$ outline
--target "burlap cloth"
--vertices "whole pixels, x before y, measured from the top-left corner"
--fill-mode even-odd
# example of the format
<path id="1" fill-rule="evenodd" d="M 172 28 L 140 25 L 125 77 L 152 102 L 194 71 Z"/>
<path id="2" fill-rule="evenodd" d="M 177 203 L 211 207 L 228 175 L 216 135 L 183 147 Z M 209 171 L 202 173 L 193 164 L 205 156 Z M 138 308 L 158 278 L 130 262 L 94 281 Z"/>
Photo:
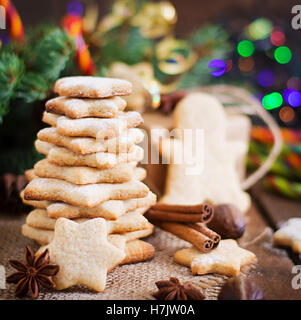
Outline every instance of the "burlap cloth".
<path id="1" fill-rule="evenodd" d="M 108 275 L 107 284 L 104 293 L 96 293 L 84 287 L 75 287 L 68 290 L 60 291 L 46 291 L 42 289 L 40 294 L 39 299 L 55 300 L 84 300 L 88 299 L 99 300 L 108 300 L 112 299 L 121 300 L 153 299 L 151 294 L 156 291 L 155 281 L 168 279 L 172 276 L 177 277 L 182 281 L 189 281 L 202 291 L 205 295 L 207 299 L 216 299 L 218 293 L 226 277 L 215 275 L 197 276 L 193 276 L 189 268 L 174 263 L 172 258 L 175 251 L 180 249 L 190 244 L 166 232 L 156 229 L 153 235 L 145 239 L 155 247 L 156 251 L 155 258 L 151 261 L 117 267 Z M 0 214 L 0 264 L 5 266 L 6 276 L 15 271 L 9 266 L 7 262 L 9 258 L 23 259 L 25 245 L 29 244 L 34 250 L 38 249 L 38 245 L 33 241 L 22 236 L 19 229 L 25 220 L 25 215 L 20 217 L 11 217 Z M 15 285 L 6 284 L 6 289 L 0 291 L 0 299 L 15 299 L 14 294 Z"/>

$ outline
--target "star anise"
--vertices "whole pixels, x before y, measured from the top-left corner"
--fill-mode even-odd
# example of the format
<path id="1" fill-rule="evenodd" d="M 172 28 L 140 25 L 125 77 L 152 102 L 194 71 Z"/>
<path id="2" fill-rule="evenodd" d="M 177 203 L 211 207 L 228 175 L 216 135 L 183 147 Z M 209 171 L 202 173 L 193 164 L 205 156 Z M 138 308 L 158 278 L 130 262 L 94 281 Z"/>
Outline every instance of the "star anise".
<path id="1" fill-rule="evenodd" d="M 40 255 L 36 256 L 30 247 L 26 245 L 25 256 L 25 264 L 22 261 L 10 259 L 9 261 L 10 265 L 18 271 L 7 277 L 6 282 L 17 284 L 15 291 L 15 296 L 20 297 L 26 295 L 28 291 L 33 298 L 37 298 L 39 294 L 39 285 L 47 289 L 55 288 L 55 284 L 51 277 L 55 276 L 59 270 L 59 266 L 50 264 L 50 258 L 48 248 Z"/>
<path id="2" fill-rule="evenodd" d="M 158 300 L 202 300 L 205 298 L 203 294 L 190 283 L 185 281 L 182 285 L 177 278 L 171 276 L 170 280 L 165 280 L 156 282 L 156 285 L 158 289 L 158 291 L 152 295 Z"/>

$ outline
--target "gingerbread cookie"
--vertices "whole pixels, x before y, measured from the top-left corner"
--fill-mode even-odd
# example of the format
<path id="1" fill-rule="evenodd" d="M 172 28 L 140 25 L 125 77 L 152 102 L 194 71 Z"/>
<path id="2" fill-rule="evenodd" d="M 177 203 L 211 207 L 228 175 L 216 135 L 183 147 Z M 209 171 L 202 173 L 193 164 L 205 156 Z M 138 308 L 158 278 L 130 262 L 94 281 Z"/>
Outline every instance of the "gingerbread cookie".
<path id="1" fill-rule="evenodd" d="M 120 113 L 114 118 L 93 118 L 71 119 L 65 116 L 60 116 L 52 113 L 44 112 L 42 121 L 54 127 L 58 127 L 57 128 L 58 133 L 65 136 L 86 137 L 91 137 L 99 139 L 107 139 L 119 136 L 124 130 L 131 128 L 136 127 L 143 123 L 143 120 L 141 116 L 138 112 L 124 112 Z"/>
<path id="2" fill-rule="evenodd" d="M 107 239 L 107 228 L 105 220 L 101 218 L 96 218 L 80 224 L 64 218 L 59 218 L 56 223 L 55 231 L 53 240 L 48 247 L 51 262 L 60 266 L 60 270 L 54 278 L 57 290 L 61 290 L 76 285 L 84 285 L 92 289 L 100 292 L 104 290 L 106 285 L 106 278 L 108 270 L 121 262 L 125 257 L 125 243 L 123 248 L 118 248 L 111 244 Z"/>
<path id="3" fill-rule="evenodd" d="M 52 113 L 64 115 L 68 117 L 73 119 L 94 117 L 107 118 L 111 118 L 115 117 L 118 113 L 124 110 L 127 104 L 125 100 L 119 97 L 114 97 L 103 99 L 86 99 L 70 98 L 62 96 L 50 100 L 46 102 L 46 111 Z"/>
<path id="4" fill-rule="evenodd" d="M 160 200 L 161 203 L 191 205 L 208 202 L 214 204 L 233 203 L 244 213 L 249 209 L 251 201 L 249 195 L 243 191 L 240 185 L 239 175 L 236 169 L 236 165 L 238 150 L 244 152 L 245 146 L 238 142 L 230 142 L 226 140 L 226 131 L 227 119 L 223 106 L 212 96 L 201 93 L 190 93 L 178 103 L 174 113 L 174 122 L 178 130 L 176 139 L 165 139 L 162 143 L 162 155 L 170 159 L 171 163 L 168 168 L 165 191 L 163 196 Z M 188 129 L 193 138 L 192 140 L 185 140 L 185 134 L 184 129 Z M 196 144 L 197 148 L 194 148 L 193 140 Z M 191 142 L 192 147 L 189 148 Z M 187 158 L 190 153 L 192 155 Z"/>
<path id="5" fill-rule="evenodd" d="M 61 180 L 49 178 L 37 178 L 30 182 L 25 189 L 24 194 L 24 198 L 27 200 L 37 200 L 62 201 L 74 205 L 88 207 L 93 207 L 107 200 L 124 200 L 134 198 L 144 197 L 149 193 L 149 188 L 144 184 L 137 180 L 133 180 L 123 183 L 118 183 L 114 184 L 106 183 L 83 185 L 77 185 Z"/>
<path id="6" fill-rule="evenodd" d="M 36 147 L 40 153 L 48 153 L 50 149 L 55 147 L 55 145 L 59 146 L 64 147 L 75 153 L 80 154 L 86 154 L 99 152 L 120 153 L 128 153 L 132 152 L 135 147 L 135 144 L 139 143 L 143 140 L 144 136 L 143 132 L 139 129 L 135 128 L 132 128 L 123 133 L 122 136 L 106 140 L 101 141 L 93 138 L 85 138 L 67 137 L 59 134 L 56 128 L 46 128 L 39 131 L 38 136 L 39 139 L 36 143 Z M 53 145 L 44 146 L 40 141 L 46 142 Z"/>
<path id="7" fill-rule="evenodd" d="M 126 255 L 124 259 L 120 264 L 122 265 L 124 264 L 139 263 L 137 262 L 147 261 L 153 258 L 155 254 L 155 250 L 154 247 L 150 244 L 144 241 L 140 240 L 133 240 L 126 243 L 125 252 Z"/>
<path id="8" fill-rule="evenodd" d="M 239 275 L 241 268 L 246 265 L 250 264 L 255 261 L 256 257 L 255 254 L 247 250 L 240 248 L 235 240 L 229 239 L 225 240 L 221 240 L 217 248 L 214 249 L 208 253 L 203 253 L 194 247 L 180 250 L 174 254 L 174 260 L 178 263 L 190 267 L 193 274 L 201 275 L 205 274 L 216 273 L 229 276 L 235 276 Z"/>
<path id="9" fill-rule="evenodd" d="M 20 196 L 22 200 L 23 203 L 27 205 L 32 206 L 36 208 L 44 209 L 51 205 L 54 202 L 50 201 L 30 200 L 26 200 L 24 197 L 24 190 L 22 190 L 20 194 Z"/>
<path id="10" fill-rule="evenodd" d="M 119 265 L 122 265 L 142 262 L 147 261 L 153 259 L 155 254 L 155 250 L 153 246 L 150 244 L 142 240 L 132 240 L 128 242 L 127 242 L 125 246 L 125 258 L 121 261 Z M 38 250 L 37 255 L 39 255 L 47 249 L 47 246 L 43 246 Z M 122 246 L 122 242 L 118 240 L 118 243 L 114 243 L 115 238 L 113 241 L 108 240 L 114 245 L 118 247 Z M 109 272 L 113 270 L 113 268 L 111 268 L 107 271 Z"/>
<path id="11" fill-rule="evenodd" d="M 51 162 L 60 166 L 86 166 L 101 169 L 111 169 L 118 165 L 127 164 L 125 163 L 134 162 L 136 163 L 142 160 L 144 156 L 144 152 L 142 148 L 136 145 L 131 152 L 126 153 L 122 153 L 116 154 L 108 152 L 99 152 L 91 154 L 81 155 L 74 153 L 66 148 L 58 147 L 51 148 L 48 153 L 48 160 Z"/>
<path id="12" fill-rule="evenodd" d="M 38 177 L 34 174 L 34 169 L 28 169 L 30 170 L 26 170 L 24 173 L 26 180 L 29 182 L 34 179 Z"/>
<path id="13" fill-rule="evenodd" d="M 26 224 L 23 224 L 21 230 L 22 234 L 26 237 L 35 240 L 38 244 L 43 245 L 49 244 L 53 239 L 54 235 L 54 231 L 50 230 L 32 227 Z M 153 225 L 147 222 L 147 227 L 143 229 L 129 232 L 126 232 L 122 234 L 112 234 L 108 235 L 108 240 L 113 243 L 120 240 L 120 236 L 126 242 L 146 237 L 153 233 Z M 85 222 L 92 221 L 90 219 Z M 101 218 L 94 218 L 97 219 L 103 219 Z M 58 219 L 63 219 L 62 217 Z"/>
<path id="14" fill-rule="evenodd" d="M 59 146 L 64 147 L 77 154 L 86 154 L 102 152 L 117 153 L 129 153 L 133 152 L 134 145 L 139 143 L 143 140 L 144 136 L 143 132 L 137 128 L 133 128 L 129 129 L 120 136 L 112 139 L 104 140 L 92 138 L 87 138 L 69 137 L 61 135 L 58 133 L 56 128 L 47 128 L 40 130 L 37 136 L 39 140 L 36 141 L 36 147 L 40 153 L 47 154 L 51 148 L 55 147 L 55 145 Z M 44 144 L 41 142 L 45 142 Z"/>
<path id="15" fill-rule="evenodd" d="M 298 254 L 301 254 L 301 218 L 290 218 L 290 219 L 286 221 L 287 222 L 283 224 L 279 230 L 274 233 L 274 242 L 279 245 L 291 247 L 292 250 Z"/>
<path id="16" fill-rule="evenodd" d="M 140 214 L 144 214 L 150 207 L 156 203 L 156 195 L 150 191 L 146 197 L 130 199 L 126 200 L 112 200 L 106 201 L 94 207 L 90 208 L 69 205 L 69 204 L 61 202 L 45 201 L 28 200 L 24 199 L 24 191 L 22 191 L 20 195 L 22 200 L 25 204 L 30 205 L 37 208 L 46 209 L 49 217 L 56 219 L 60 217 L 63 217 L 71 219 L 84 218 L 95 218 L 100 217 L 104 218 L 108 220 L 114 220 L 128 212 L 139 208 L 143 208 L 143 212 Z"/>
<path id="17" fill-rule="evenodd" d="M 96 77 L 78 76 L 73 77 L 68 77 L 62 78 L 56 81 L 54 88 L 54 92 L 58 93 L 61 96 L 75 97 L 92 98 L 104 98 L 108 97 L 117 96 L 129 95 L 132 90 L 132 85 L 129 81 L 124 80 L 109 78 Z"/>
<path id="18" fill-rule="evenodd" d="M 120 183 L 128 181 L 133 179 L 142 180 L 146 177 L 146 173 L 145 169 L 141 168 L 136 168 L 136 162 L 132 162 L 120 164 L 110 169 L 106 169 L 102 170 L 82 166 L 82 167 L 59 166 L 50 162 L 46 158 L 37 163 L 34 167 L 34 171 L 36 176 L 43 178 L 54 178 L 64 180 L 76 184 L 82 185 L 100 183 Z"/>
<path id="19" fill-rule="evenodd" d="M 141 213 L 145 209 L 141 208 L 127 213 L 116 220 L 110 221 L 106 220 L 108 232 L 108 234 L 115 233 L 120 234 L 140 230 L 149 228 L 147 220 Z M 35 209 L 28 214 L 26 218 L 26 224 L 31 227 L 41 229 L 50 230 L 54 230 L 56 221 L 58 219 L 49 218 L 46 210 L 40 209 Z M 83 218 L 72 220 L 78 223 L 86 222 L 89 219 Z"/>

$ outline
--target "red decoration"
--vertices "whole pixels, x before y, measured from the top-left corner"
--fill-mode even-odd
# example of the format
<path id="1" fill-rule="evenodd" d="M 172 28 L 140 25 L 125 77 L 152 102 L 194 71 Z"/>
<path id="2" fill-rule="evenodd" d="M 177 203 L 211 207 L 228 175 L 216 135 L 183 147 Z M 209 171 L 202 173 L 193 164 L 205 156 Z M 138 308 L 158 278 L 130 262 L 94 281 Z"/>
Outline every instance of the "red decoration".
<path id="1" fill-rule="evenodd" d="M 76 57 L 79 68 L 84 75 L 90 75 L 94 74 L 96 70 L 91 57 L 88 47 L 85 42 L 83 38 L 83 20 L 81 16 L 75 15 L 71 15 L 67 14 L 63 19 L 62 23 L 63 27 L 70 37 L 74 38 L 76 49 Z"/>
<path id="2" fill-rule="evenodd" d="M 6 14 L 6 22 L 8 26 L 9 33 L 11 38 L 16 41 L 21 41 L 24 37 L 24 28 L 20 17 L 16 9 L 10 0 L 0 0 L 0 5 L 4 7 Z"/>

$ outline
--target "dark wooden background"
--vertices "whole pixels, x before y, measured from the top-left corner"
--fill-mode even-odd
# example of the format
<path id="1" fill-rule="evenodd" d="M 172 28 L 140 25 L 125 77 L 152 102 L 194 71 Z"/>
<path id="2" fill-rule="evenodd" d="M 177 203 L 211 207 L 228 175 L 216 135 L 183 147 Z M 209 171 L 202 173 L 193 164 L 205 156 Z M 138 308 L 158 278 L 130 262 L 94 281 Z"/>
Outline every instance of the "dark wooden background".
<path id="1" fill-rule="evenodd" d="M 292 16 L 291 11 L 292 6 L 301 2 L 297 0 L 210 0 L 173 0 L 179 16 L 177 27 L 177 33 L 182 34 L 190 31 L 205 22 L 210 22 L 229 17 L 246 17 L 250 18 L 264 16 L 269 17 L 274 21 L 280 20 L 289 24 Z M 13 0 L 13 1 L 21 15 L 25 25 L 34 25 L 43 22 L 59 22 L 61 17 L 65 14 L 66 4 L 71 0 Z M 111 0 L 94 0 L 99 4 L 100 15 L 104 15 L 109 9 L 113 1 Z M 82 2 L 88 2 L 88 0 Z"/>

